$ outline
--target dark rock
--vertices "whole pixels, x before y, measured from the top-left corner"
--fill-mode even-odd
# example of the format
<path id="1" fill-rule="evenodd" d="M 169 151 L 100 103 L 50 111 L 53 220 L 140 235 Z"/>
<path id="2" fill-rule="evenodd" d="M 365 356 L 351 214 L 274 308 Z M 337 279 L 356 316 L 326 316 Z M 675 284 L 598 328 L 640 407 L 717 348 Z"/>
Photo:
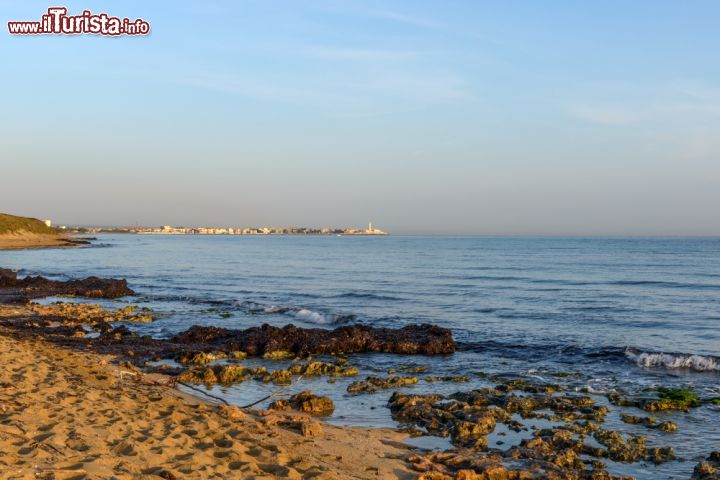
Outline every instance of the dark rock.
<path id="1" fill-rule="evenodd" d="M 60 238 L 59 240 L 63 241 L 64 242 L 69 245 L 88 245 L 92 243 L 88 240 L 90 239 L 78 238 Z"/>
<path id="2" fill-rule="evenodd" d="M 17 272 L 14 271 L 9 269 L 1 268 L 0 269 L 0 281 L 7 280 L 11 281 L 15 281 L 17 278 Z"/>
<path id="3" fill-rule="evenodd" d="M 180 344 L 211 346 L 219 350 L 230 351 L 243 351 L 252 356 L 258 356 L 268 352 L 290 352 L 298 355 L 375 352 L 406 354 L 446 354 L 455 352 L 455 345 L 450 330 L 426 324 L 408 326 L 399 329 L 379 328 L 363 325 L 345 326 L 330 330 L 316 328 L 306 329 L 290 325 L 280 328 L 265 324 L 260 327 L 254 327 L 243 330 L 234 330 L 215 327 L 194 326 L 172 338 L 172 342 Z"/>
<path id="4" fill-rule="evenodd" d="M 15 272 L 4 269 L 0 275 L 0 297 L 3 301 L 26 302 L 32 299 L 50 296 L 74 296 L 96 298 L 116 298 L 134 294 L 124 279 L 106 279 L 95 277 L 65 281 L 50 280 L 41 276 L 30 276 L 18 279 Z"/>
<path id="5" fill-rule="evenodd" d="M 102 342 L 117 343 L 122 341 L 127 338 L 134 338 L 138 337 L 138 335 L 129 330 L 126 326 L 122 325 L 111 330 L 103 332 L 98 338 L 98 342 Z"/>
<path id="6" fill-rule="evenodd" d="M 720 480 L 720 451 L 716 451 L 711 453 L 705 461 L 698 463 L 694 469 L 691 480 Z"/>

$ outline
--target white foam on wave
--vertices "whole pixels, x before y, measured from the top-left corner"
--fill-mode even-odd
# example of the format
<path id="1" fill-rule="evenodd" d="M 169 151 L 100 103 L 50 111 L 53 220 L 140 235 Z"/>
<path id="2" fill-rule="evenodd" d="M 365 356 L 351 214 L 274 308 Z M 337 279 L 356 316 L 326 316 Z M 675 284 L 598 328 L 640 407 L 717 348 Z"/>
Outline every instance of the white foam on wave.
<path id="1" fill-rule="evenodd" d="M 581 387 L 576 387 L 575 390 L 576 392 L 591 393 L 589 394 L 602 395 L 607 393 L 611 390 L 608 388 L 604 388 L 592 385 L 593 384 L 588 383 L 588 385 Z"/>
<path id="2" fill-rule="evenodd" d="M 326 315 L 315 311 L 304 308 L 294 311 L 294 317 L 299 320 L 309 323 L 325 324 L 334 323 L 334 316 L 330 315 Z"/>
<path id="3" fill-rule="evenodd" d="M 263 307 L 263 312 L 268 314 L 275 313 L 282 313 L 287 310 L 286 308 L 274 305 L 271 305 Z"/>
<path id="4" fill-rule="evenodd" d="M 714 357 L 698 355 L 676 354 L 672 354 L 648 352 L 638 352 L 630 350 L 626 350 L 625 355 L 630 359 L 634 361 L 640 366 L 649 368 L 660 367 L 671 369 L 689 369 L 697 371 L 720 371 L 720 360 Z"/>
<path id="5" fill-rule="evenodd" d="M 353 319 L 354 315 L 344 315 L 324 313 L 299 306 L 294 306 L 270 304 L 265 304 L 258 302 L 246 300 L 238 303 L 244 308 L 250 308 L 253 313 L 274 314 L 286 315 L 306 323 L 326 325 L 330 324 L 341 323 Z"/>

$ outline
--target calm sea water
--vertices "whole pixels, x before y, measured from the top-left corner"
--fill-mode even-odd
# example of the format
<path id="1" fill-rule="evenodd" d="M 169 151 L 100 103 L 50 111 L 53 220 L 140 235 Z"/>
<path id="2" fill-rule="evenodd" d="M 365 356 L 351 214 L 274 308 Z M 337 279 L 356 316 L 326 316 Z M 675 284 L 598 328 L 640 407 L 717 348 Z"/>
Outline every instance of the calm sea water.
<path id="1" fill-rule="evenodd" d="M 600 394 L 615 387 L 634 393 L 658 385 L 694 386 L 703 396 L 720 396 L 720 259 L 720 238 L 556 238 L 534 237 L 391 237 L 172 236 L 102 235 L 93 248 L 0 252 L 0 266 L 18 269 L 24 274 L 40 274 L 61 278 L 93 275 L 126 278 L 139 295 L 130 301 L 155 308 L 159 318 L 152 324 L 131 326 L 148 334 L 167 337 L 196 323 L 241 328 L 265 323 L 331 327 L 351 322 L 394 327 L 425 321 L 452 329 L 460 348 L 457 354 L 444 357 L 402 357 L 387 355 L 357 355 L 351 361 L 365 373 L 378 373 L 406 362 L 428 366 L 432 375 L 467 374 L 473 379 L 469 384 L 420 384 L 408 390 L 449 392 L 487 385 L 477 372 L 545 378 L 575 388 L 589 387 Z M 669 414 L 680 427 L 677 433 L 667 434 L 624 424 L 611 415 L 608 426 L 648 436 L 651 443 L 675 446 L 682 461 L 661 465 L 611 465 L 611 469 L 645 478 L 687 478 L 698 458 L 720 447 L 720 410 L 707 405 L 688 414 Z M 290 388 L 315 390 L 332 396 L 338 406 L 331 422 L 366 425 L 393 425 L 385 405 L 391 392 L 360 396 L 346 395 L 346 379 L 330 385 L 325 379 L 310 379 Z M 278 387 L 254 383 L 215 391 L 242 405 Z"/>

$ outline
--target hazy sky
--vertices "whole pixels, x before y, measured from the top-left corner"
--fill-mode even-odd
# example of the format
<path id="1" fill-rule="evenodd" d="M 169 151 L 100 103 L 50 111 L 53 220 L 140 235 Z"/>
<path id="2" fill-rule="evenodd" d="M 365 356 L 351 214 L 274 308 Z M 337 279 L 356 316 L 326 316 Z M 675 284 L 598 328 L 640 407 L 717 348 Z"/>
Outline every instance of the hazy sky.
<path id="1" fill-rule="evenodd" d="M 120 1 L 0 1 L 0 101 L 0 211 L 40 217 L 70 224 L 362 226 L 368 221 L 394 233 L 688 234 L 720 234 L 720 1 L 566 1 L 394 0 Z M 4 23 L 9 20 L 35 20 L 56 3 L 76 14 L 85 9 L 150 21 L 150 37 L 10 36 Z"/>

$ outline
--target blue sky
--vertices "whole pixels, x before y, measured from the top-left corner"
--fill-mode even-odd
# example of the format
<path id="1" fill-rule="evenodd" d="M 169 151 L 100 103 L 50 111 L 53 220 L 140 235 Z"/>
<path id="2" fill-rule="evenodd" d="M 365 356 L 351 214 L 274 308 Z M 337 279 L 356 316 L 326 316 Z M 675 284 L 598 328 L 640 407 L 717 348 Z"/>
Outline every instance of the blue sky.
<path id="1" fill-rule="evenodd" d="M 149 20 L 153 31 L 149 37 L 16 37 L 0 34 L 2 179 L 0 210 L 72 223 L 125 224 L 360 226 L 369 220 L 394 233 L 675 234 L 720 234 L 720 71 L 719 3 L 714 1 L 596 1 L 276 1 L 65 2 L 71 14 L 86 10 Z M 51 4 L 34 1 L 0 1 L 3 20 L 37 20 Z"/>

